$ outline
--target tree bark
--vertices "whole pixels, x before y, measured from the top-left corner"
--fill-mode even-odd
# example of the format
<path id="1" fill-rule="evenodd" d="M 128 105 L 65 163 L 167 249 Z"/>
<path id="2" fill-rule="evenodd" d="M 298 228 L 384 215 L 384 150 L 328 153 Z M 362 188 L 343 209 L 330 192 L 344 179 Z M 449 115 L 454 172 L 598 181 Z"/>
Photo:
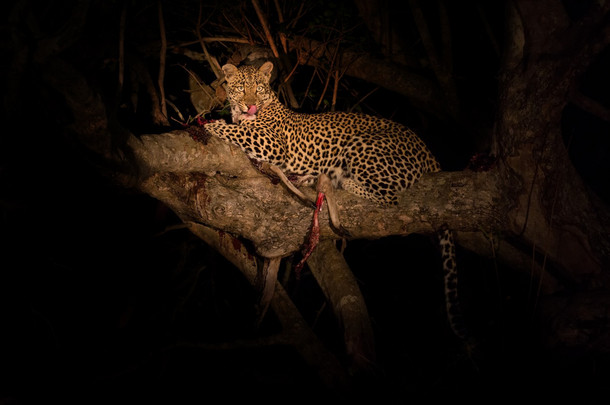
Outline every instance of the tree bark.
<path id="1" fill-rule="evenodd" d="M 572 165 L 562 138 L 561 127 L 562 113 L 576 79 L 600 51 L 610 43 L 610 27 L 607 22 L 610 4 L 606 3 L 602 8 L 595 7 L 579 24 L 571 24 L 560 2 L 549 0 L 540 2 L 518 1 L 511 13 L 508 26 L 508 51 L 500 81 L 499 115 L 496 130 L 502 156 L 501 165 L 501 189 L 516 197 L 507 213 L 507 229 L 533 247 L 541 255 L 542 271 L 550 271 L 567 287 L 575 291 L 570 295 L 542 297 L 542 314 L 548 318 L 553 344 L 560 346 L 578 346 L 596 350 L 607 350 L 607 334 L 600 332 L 599 327 L 610 323 L 607 314 L 599 316 L 595 322 L 586 323 L 600 314 L 592 308 L 606 308 L 609 284 L 608 270 L 610 266 L 610 224 L 607 207 L 603 207 L 589 191 Z M 570 311 L 562 310 L 568 306 L 572 307 Z"/>
<path id="2" fill-rule="evenodd" d="M 575 282 L 584 283 L 593 275 L 599 275 L 604 267 L 608 268 L 608 220 L 600 217 L 595 203 L 570 161 L 561 134 L 561 116 L 568 99 L 569 91 L 576 77 L 590 62 L 594 52 L 592 48 L 599 48 L 599 41 L 608 43 L 607 26 L 599 38 L 593 38 L 594 44 L 582 48 L 580 58 L 560 57 L 577 45 L 572 40 L 558 41 L 557 38 L 579 37 L 583 32 L 576 33 L 567 28 L 566 18 L 559 10 L 563 7 L 551 1 L 534 3 L 542 10 L 530 10 L 534 2 L 518 3 L 520 14 L 513 14 L 510 36 L 512 53 L 507 58 L 500 83 L 500 100 L 497 134 L 503 159 L 503 188 L 517 196 L 509 213 L 511 231 L 522 236 L 560 266 Z M 549 19 L 531 21 L 521 16 L 548 15 Z M 596 31 L 588 28 L 590 35 Z"/>
<path id="3" fill-rule="evenodd" d="M 148 174 L 139 187 L 145 192 L 165 203 L 183 218 L 223 230 L 252 241 L 261 256 L 271 258 L 289 255 L 300 250 L 311 224 L 312 208 L 297 198 L 283 186 L 258 171 L 238 148 L 213 137 L 204 145 L 193 140 L 183 130 L 160 135 L 147 135 L 129 140 L 134 155 Z M 336 194 L 342 225 L 349 231 L 352 238 L 378 238 L 391 235 L 406 235 L 412 233 L 431 233 L 444 222 L 458 230 L 498 229 L 502 227 L 502 199 L 496 185 L 497 173 L 493 171 L 484 173 L 466 171 L 428 174 L 403 194 L 399 205 L 384 208 L 339 189 Z M 321 219 L 321 239 L 341 239 L 330 226 L 327 210 L 322 210 Z"/>
<path id="4" fill-rule="evenodd" d="M 301 354 L 304 361 L 317 372 L 322 382 L 341 393 L 346 394 L 351 391 L 349 379 L 338 359 L 324 347 L 303 318 L 280 283 L 275 282 L 275 293 L 271 301 L 271 307 L 283 328 L 278 335 L 263 338 L 262 342 L 256 342 L 257 345 L 276 344 L 291 345 Z M 214 248 L 238 268 L 253 286 L 254 285 L 258 269 L 256 260 L 248 251 L 244 245 L 235 239 L 232 235 L 198 224 L 190 222 L 189 229 L 198 237 Z"/>
<path id="5" fill-rule="evenodd" d="M 320 243 L 309 258 L 308 265 L 317 282 L 325 293 L 332 311 L 342 327 L 344 332 L 345 351 L 351 362 L 349 366 L 352 374 L 363 373 L 370 373 L 376 361 L 376 354 L 373 330 L 364 298 L 361 293 L 357 282 L 342 254 L 337 249 L 333 240 L 327 240 Z"/>

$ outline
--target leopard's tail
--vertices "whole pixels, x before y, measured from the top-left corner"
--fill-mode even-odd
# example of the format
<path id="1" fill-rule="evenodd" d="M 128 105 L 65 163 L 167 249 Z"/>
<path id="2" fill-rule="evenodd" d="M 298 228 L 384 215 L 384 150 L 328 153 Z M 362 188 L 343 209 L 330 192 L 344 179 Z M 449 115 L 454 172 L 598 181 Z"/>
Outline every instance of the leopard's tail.
<path id="1" fill-rule="evenodd" d="M 458 298 L 458 280 L 456 256 L 456 246 L 454 240 L 453 233 L 445 223 L 439 231 L 438 235 L 441 253 L 443 270 L 446 306 L 448 321 L 453 332 L 459 339 L 466 340 L 468 337 L 468 332 L 465 325 Z"/>

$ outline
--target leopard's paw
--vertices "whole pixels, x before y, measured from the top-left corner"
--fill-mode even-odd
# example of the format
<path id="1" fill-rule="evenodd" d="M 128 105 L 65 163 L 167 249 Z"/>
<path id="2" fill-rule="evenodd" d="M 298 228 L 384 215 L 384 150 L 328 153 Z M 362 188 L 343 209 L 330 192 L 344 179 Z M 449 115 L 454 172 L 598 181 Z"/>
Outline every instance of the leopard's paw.
<path id="1" fill-rule="evenodd" d="M 211 133 L 216 135 L 217 130 L 221 127 L 227 124 L 226 123 L 223 119 L 219 119 L 217 120 L 209 120 L 205 123 L 203 124 L 203 128 L 207 131 L 211 132 Z"/>
<path id="2" fill-rule="evenodd" d="M 240 123 L 244 121 L 252 121 L 256 119 L 256 115 L 253 115 L 245 113 L 244 114 L 240 114 L 237 119 L 237 122 Z"/>
<path id="3" fill-rule="evenodd" d="M 226 124 L 227 123 L 223 120 L 225 119 L 214 119 L 212 120 L 204 120 L 203 124 L 201 124 L 205 127 L 209 127 L 218 126 Z"/>

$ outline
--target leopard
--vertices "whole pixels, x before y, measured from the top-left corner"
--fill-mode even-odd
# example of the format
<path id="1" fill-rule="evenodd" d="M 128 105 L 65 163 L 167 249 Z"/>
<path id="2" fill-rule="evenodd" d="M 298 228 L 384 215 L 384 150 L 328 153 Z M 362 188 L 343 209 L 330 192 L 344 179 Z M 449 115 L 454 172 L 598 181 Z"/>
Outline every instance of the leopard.
<path id="1" fill-rule="evenodd" d="M 271 86 L 271 76 L 274 65 L 270 60 L 257 67 L 249 65 L 237 67 L 231 63 L 222 66 L 227 85 L 226 91 L 231 111 L 232 125 L 220 119 L 204 125 L 205 129 L 211 134 L 236 145 L 253 160 L 266 162 L 278 167 L 287 175 L 306 180 L 306 184 L 321 175 L 328 175 L 334 188 L 341 188 L 358 196 L 381 205 L 397 205 L 399 194 L 414 184 L 426 173 L 441 171 L 441 166 L 422 139 L 413 131 L 404 125 L 388 119 L 360 113 L 344 112 L 301 113 L 294 111 L 281 103 Z M 466 335 L 457 298 L 457 272 L 453 232 L 444 224 L 437 232 L 440 246 L 443 270 L 448 321 L 455 335 L 463 339 Z"/>

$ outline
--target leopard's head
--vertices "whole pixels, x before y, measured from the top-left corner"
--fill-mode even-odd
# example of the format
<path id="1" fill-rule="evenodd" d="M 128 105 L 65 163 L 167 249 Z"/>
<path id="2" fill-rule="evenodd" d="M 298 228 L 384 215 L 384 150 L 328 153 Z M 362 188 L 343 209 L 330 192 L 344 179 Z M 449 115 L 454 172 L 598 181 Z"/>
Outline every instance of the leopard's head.
<path id="1" fill-rule="evenodd" d="M 252 66 L 243 66 L 239 68 L 231 64 L 227 64 L 222 67 L 227 83 L 227 96 L 231 106 L 233 122 L 238 124 L 241 120 L 254 119 L 257 112 L 268 105 L 272 100 L 274 96 L 269 83 L 273 66 L 272 62 L 265 62 L 259 69 Z"/>

